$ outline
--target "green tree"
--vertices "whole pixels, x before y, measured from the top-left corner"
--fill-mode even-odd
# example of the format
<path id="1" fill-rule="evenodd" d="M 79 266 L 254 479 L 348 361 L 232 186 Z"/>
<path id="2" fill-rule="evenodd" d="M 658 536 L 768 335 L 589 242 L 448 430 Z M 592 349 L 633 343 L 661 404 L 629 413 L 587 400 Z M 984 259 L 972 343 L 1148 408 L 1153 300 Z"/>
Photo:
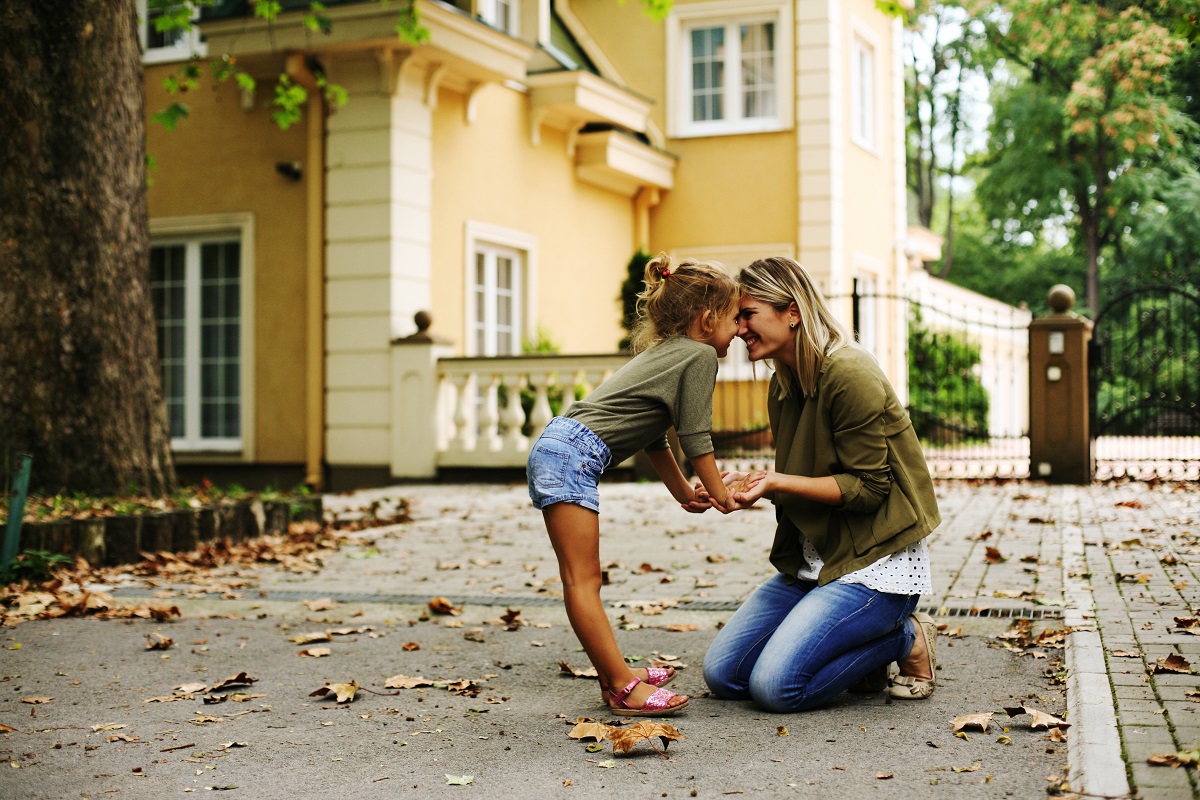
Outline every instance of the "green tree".
<path id="1" fill-rule="evenodd" d="M 976 372 L 981 360 L 980 347 L 956 332 L 934 330 L 924 325 L 919 312 L 914 312 L 909 324 L 908 355 L 909 411 L 919 438 L 933 444 L 953 444 L 968 440 L 986 440 L 988 436 L 989 397 Z"/>
<path id="2" fill-rule="evenodd" d="M 1182 152 L 1190 129 L 1189 120 L 1174 105 L 1165 76 L 1186 45 L 1183 37 L 1174 33 L 1174 4 L 1169 2 L 1149 3 L 1149 10 L 1130 2 L 1087 3 L 1052 0 L 967 0 L 966 4 L 986 33 L 993 64 L 1010 75 L 993 91 L 993 121 L 984 172 L 977 194 L 988 216 L 999 224 L 1040 237 L 1046 225 L 1066 225 L 1086 265 L 1085 304 L 1094 312 L 1097 306 L 1102 258 L 1107 250 L 1118 243 L 1131 223 L 1127 212 L 1145 199 L 1154 182 L 1144 178 L 1148 171 L 1169 168 L 1171 159 Z"/>
<path id="3" fill-rule="evenodd" d="M 37 0 L 7 0 L 0 7 L 0 136 L 9 150 L 0 164 L 0 425 L 0 454 L 26 450 L 34 455 L 34 486 L 51 490 L 110 492 L 135 484 L 152 493 L 167 493 L 175 483 L 157 353 L 155 322 L 149 286 L 144 93 L 136 0 L 74 0 L 66 4 Z M 304 25 L 318 35 L 329 22 L 320 3 L 299 4 L 293 0 L 255 0 L 251 13 L 280 23 Z M 247 80 L 228 56 L 214 53 L 206 63 L 188 62 L 173 78 L 178 95 L 195 88 L 205 68 L 217 79 Z M 161 29 L 192 26 L 193 13 L 213 0 L 150 0 L 164 14 L 156 24 Z M 419 36 L 415 0 L 397 3 L 398 28 Z M 281 82 L 284 103 L 299 108 L 307 97 Z M 640 0 L 646 11 L 661 17 L 670 6 L 670 0 Z M 174 123 L 186 116 L 186 108 L 175 109 Z M 296 117 L 276 117 L 281 126 Z M 301 4 L 304 11 L 282 13 Z"/>
<path id="4" fill-rule="evenodd" d="M 945 229 L 944 256 L 938 267 L 939 276 L 946 277 L 954 261 L 957 178 L 969 145 L 969 118 L 979 109 L 967 83 L 980 76 L 975 54 L 981 46 L 977 28 L 969 25 L 969 17 L 958 3 L 918 0 L 907 18 L 904 55 L 906 126 L 906 180 L 912 204 L 911 218 L 928 229 Z"/>
<path id="5" fill-rule="evenodd" d="M 147 267 L 149 246 L 144 153 L 144 103 L 135 0 L 80 0 L 63 4 L 29 0 L 11 0 L 0 6 L 0 135 L 8 152 L 0 162 L 0 429 L 0 453 L 32 453 L 34 488 L 113 491 L 135 483 L 161 494 L 175 482 L 166 424 Z"/>
<path id="6" fill-rule="evenodd" d="M 618 342 L 618 350 L 627 351 L 631 346 L 631 334 L 637 318 L 637 301 L 639 293 L 644 289 L 644 281 L 646 264 L 653 258 L 649 253 L 639 250 L 631 258 L 627 265 L 627 272 L 626 277 L 621 286 L 619 298 L 622 304 L 622 324 L 627 334 Z"/>

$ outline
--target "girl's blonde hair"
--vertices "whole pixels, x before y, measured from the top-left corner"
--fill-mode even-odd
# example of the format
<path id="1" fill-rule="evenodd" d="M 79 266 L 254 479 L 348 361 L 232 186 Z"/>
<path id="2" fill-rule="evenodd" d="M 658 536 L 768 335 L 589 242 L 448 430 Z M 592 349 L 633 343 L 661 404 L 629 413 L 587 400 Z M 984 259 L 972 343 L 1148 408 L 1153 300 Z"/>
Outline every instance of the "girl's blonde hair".
<path id="1" fill-rule="evenodd" d="M 740 271 L 738 281 L 744 294 L 767 304 L 782 314 L 795 302 L 800 316 L 799 328 L 795 337 L 795 371 L 776 358 L 774 366 L 779 375 L 779 396 L 786 399 L 793 387 L 797 387 L 805 398 L 814 393 L 824 357 L 838 349 L 855 344 L 852 335 L 830 311 L 821 293 L 804 267 L 792 259 L 784 257 L 771 257 L 755 261 Z"/>
<path id="2" fill-rule="evenodd" d="M 706 311 L 711 311 L 717 316 L 730 311 L 740 295 L 738 283 L 720 264 L 686 259 L 674 264 L 666 253 L 660 253 L 646 264 L 644 276 L 644 290 L 637 296 L 637 318 L 631 332 L 631 348 L 636 354 L 673 336 L 686 334 L 694 320 Z"/>

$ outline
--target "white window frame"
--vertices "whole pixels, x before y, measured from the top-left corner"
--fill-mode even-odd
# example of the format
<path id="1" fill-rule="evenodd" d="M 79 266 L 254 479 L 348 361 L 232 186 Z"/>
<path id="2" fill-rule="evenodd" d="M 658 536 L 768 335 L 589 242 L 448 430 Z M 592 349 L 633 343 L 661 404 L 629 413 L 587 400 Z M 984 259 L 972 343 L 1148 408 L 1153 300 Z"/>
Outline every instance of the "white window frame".
<path id="1" fill-rule="evenodd" d="M 878 40 L 864 24 L 856 20 L 851 23 L 850 62 L 850 90 L 849 95 L 851 139 L 855 144 L 873 154 L 879 154 L 879 124 L 881 117 L 879 112 L 880 96 L 879 53 Z"/>
<path id="2" fill-rule="evenodd" d="M 852 331 L 857 337 L 859 345 L 872 355 L 879 356 L 879 315 L 882 307 L 878 300 L 880 281 L 879 274 L 875 271 L 864 269 L 860 262 L 855 279 L 855 288 L 859 295 L 859 326 L 857 331 Z"/>
<path id="3" fill-rule="evenodd" d="M 515 355 L 522 352 L 524 342 L 532 336 L 531 321 L 536 319 L 535 287 L 537 286 L 537 239 L 532 234 L 476 221 L 466 223 L 464 276 L 465 296 L 464 337 L 466 356 L 495 356 L 495 321 L 488 319 L 488 310 L 495 306 L 489 299 L 485 313 L 485 326 L 490 325 L 492 329 L 486 333 L 485 352 L 479 352 L 476 342 L 476 328 L 479 311 L 476 301 L 475 280 L 476 255 L 481 252 L 513 256 L 516 260 L 513 291 L 513 314 L 515 341 Z"/>
<path id="4" fill-rule="evenodd" d="M 172 437 L 171 448 L 178 453 L 240 454 L 242 461 L 253 461 L 255 456 L 254 374 L 254 287 L 255 273 L 254 242 L 254 219 L 252 213 L 203 215 L 187 217 L 152 219 L 150 223 L 151 246 L 185 245 L 198 247 L 203 242 L 238 240 L 240 245 L 240 312 L 239 325 L 240 397 L 240 438 L 204 438 L 200 436 L 199 404 L 200 400 L 200 341 L 197 335 L 190 333 L 187 346 L 186 433 L 184 437 Z M 190 332 L 199 326 L 199 292 L 191 292 L 187 299 L 187 322 Z"/>
<path id="5" fill-rule="evenodd" d="M 789 130 L 794 126 L 794 34 L 792 3 L 788 0 L 718 0 L 714 2 L 687 4 L 675 3 L 665 25 L 668 80 L 667 104 L 668 135 L 672 138 L 759 133 Z M 740 117 L 701 121 L 692 121 L 691 30 L 700 27 L 732 26 L 770 21 L 775 27 L 775 114 L 767 117 L 745 118 Z M 740 59 L 727 59 L 724 104 L 727 111 L 741 111 Z"/>
<path id="6" fill-rule="evenodd" d="M 478 16 L 490 25 L 514 37 L 519 35 L 520 23 L 520 0 L 477 0 Z M 505 27 L 499 23 L 499 12 L 501 8 L 508 8 L 508 23 Z"/>
<path id="7" fill-rule="evenodd" d="M 148 44 L 152 29 L 149 14 L 148 0 L 137 0 L 138 24 L 139 39 L 142 47 L 144 65 L 188 60 L 194 57 L 202 57 L 207 55 L 207 48 L 197 27 L 183 33 L 180 41 L 171 46 L 150 48 Z M 199 7 L 193 10 L 193 20 L 199 20 Z"/>

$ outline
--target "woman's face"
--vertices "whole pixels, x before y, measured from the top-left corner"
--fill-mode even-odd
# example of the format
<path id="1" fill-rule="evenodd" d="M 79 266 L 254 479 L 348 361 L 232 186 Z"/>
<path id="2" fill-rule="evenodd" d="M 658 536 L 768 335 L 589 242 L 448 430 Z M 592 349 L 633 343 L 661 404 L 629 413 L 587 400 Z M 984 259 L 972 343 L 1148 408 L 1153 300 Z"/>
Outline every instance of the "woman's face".
<path id="1" fill-rule="evenodd" d="M 798 319 L 792 307 L 779 312 L 769 304 L 743 293 L 740 303 L 737 335 L 746 343 L 749 360 L 753 362 L 765 359 L 776 359 L 794 367 L 796 330 L 789 326 Z"/>

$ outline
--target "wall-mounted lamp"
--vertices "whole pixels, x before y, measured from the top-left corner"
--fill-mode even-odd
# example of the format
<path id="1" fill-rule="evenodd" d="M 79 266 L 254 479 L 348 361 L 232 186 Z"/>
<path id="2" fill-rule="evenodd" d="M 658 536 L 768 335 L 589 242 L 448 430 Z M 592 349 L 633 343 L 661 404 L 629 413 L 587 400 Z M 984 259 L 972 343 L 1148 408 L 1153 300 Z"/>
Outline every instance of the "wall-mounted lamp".
<path id="1" fill-rule="evenodd" d="M 303 176 L 303 165 L 298 161 L 282 161 L 276 163 L 275 166 L 277 173 L 291 181 L 296 182 L 300 181 Z"/>

